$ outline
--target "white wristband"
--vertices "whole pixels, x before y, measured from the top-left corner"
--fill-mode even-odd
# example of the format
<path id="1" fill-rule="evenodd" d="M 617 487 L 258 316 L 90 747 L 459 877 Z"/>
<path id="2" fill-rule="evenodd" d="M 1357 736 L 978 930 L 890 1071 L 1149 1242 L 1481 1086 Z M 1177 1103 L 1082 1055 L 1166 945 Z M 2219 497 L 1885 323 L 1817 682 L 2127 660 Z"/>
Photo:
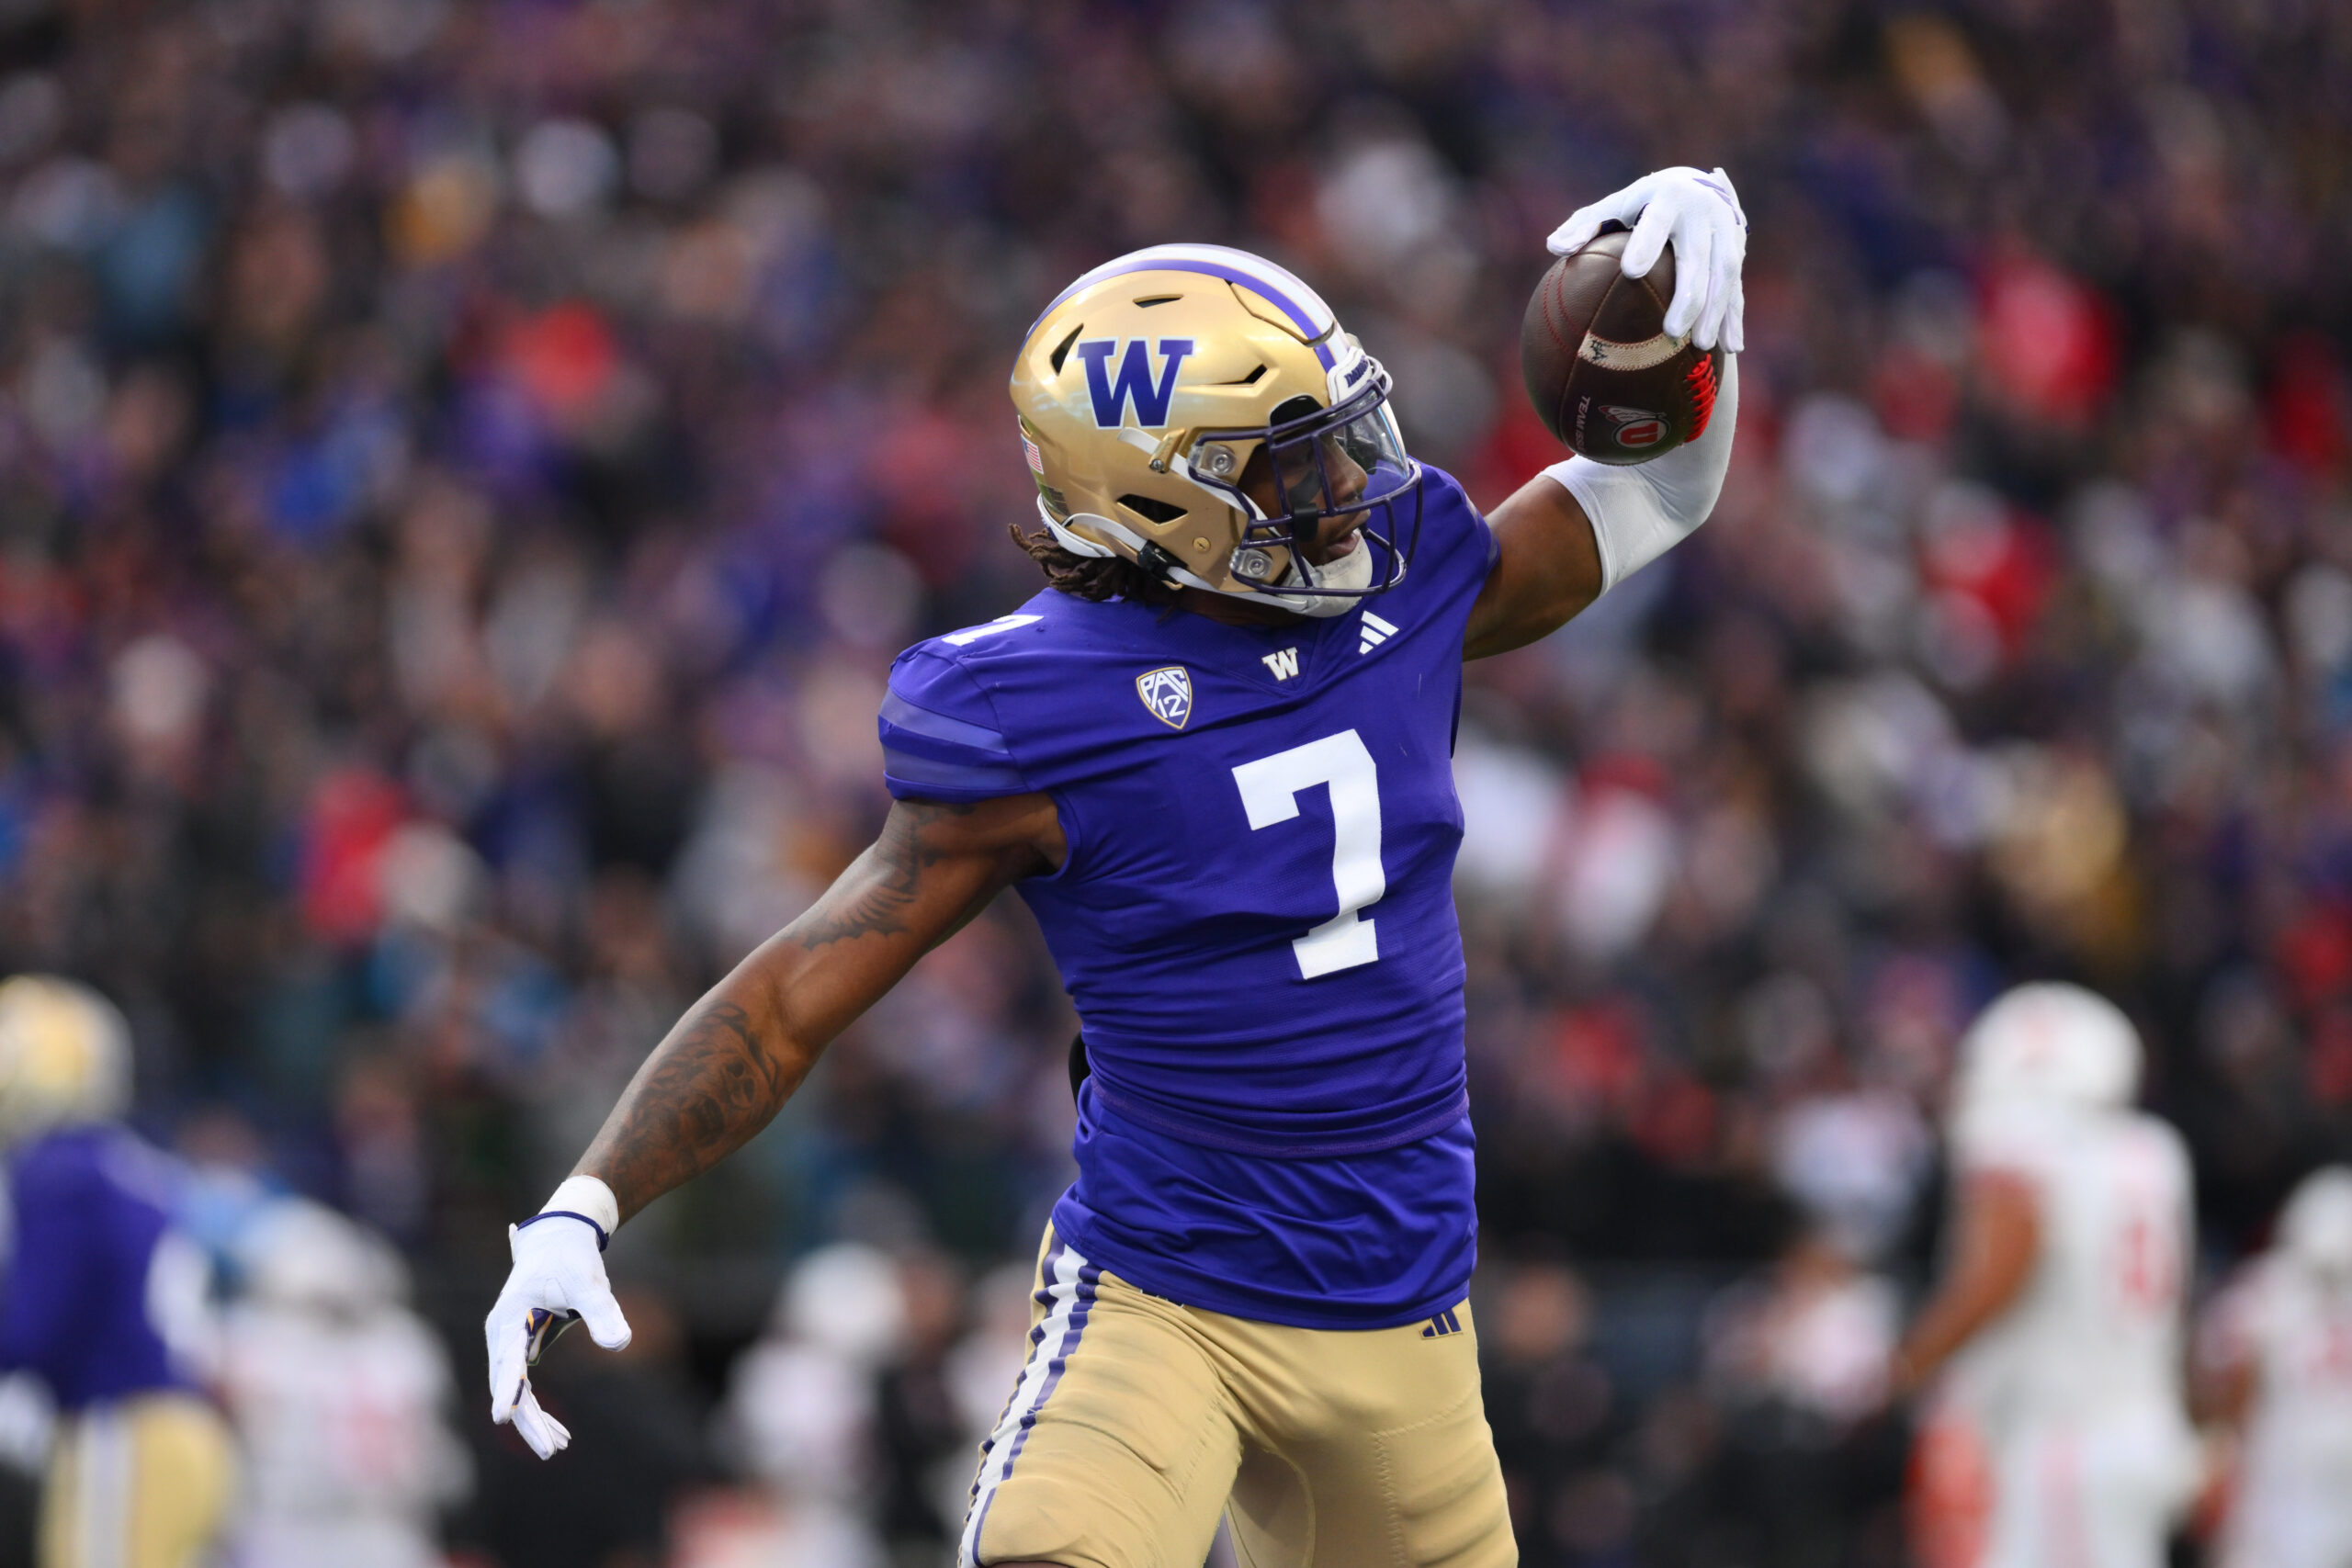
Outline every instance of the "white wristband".
<path id="1" fill-rule="evenodd" d="M 1737 355 L 1726 355 L 1721 383 L 1707 429 L 1699 439 L 1650 462 L 1630 466 L 1603 465 L 1579 456 L 1544 471 L 1575 496 L 1592 526 L 1602 569 L 1602 592 L 1606 592 L 1695 531 L 1713 511 L 1727 470 L 1738 403 Z"/>
<path id="2" fill-rule="evenodd" d="M 583 1215 L 599 1226 L 607 1237 L 617 1229 L 620 1220 L 616 1197 L 605 1182 L 593 1176 L 574 1175 L 564 1179 L 539 1213 L 566 1212 Z"/>

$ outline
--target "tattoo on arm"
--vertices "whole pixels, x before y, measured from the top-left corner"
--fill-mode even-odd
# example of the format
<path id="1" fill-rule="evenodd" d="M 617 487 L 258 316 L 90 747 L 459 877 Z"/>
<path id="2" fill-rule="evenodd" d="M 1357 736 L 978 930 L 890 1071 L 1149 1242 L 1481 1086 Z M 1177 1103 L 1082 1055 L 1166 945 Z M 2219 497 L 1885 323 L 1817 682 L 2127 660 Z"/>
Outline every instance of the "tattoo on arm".
<path id="1" fill-rule="evenodd" d="M 895 935 L 906 932 L 908 917 L 919 896 L 923 870 L 943 857 L 926 831 L 945 818 L 969 815 L 972 806 L 910 801 L 892 810 L 880 836 L 840 883 L 788 931 L 803 949 L 812 952 L 838 942 L 868 935 Z"/>
<path id="2" fill-rule="evenodd" d="M 691 1016 L 649 1057 L 578 1168 L 600 1175 L 614 1190 L 624 1215 L 704 1170 L 772 1120 L 798 1078 L 761 1042 L 746 1010 L 730 1001 L 714 1000 Z"/>

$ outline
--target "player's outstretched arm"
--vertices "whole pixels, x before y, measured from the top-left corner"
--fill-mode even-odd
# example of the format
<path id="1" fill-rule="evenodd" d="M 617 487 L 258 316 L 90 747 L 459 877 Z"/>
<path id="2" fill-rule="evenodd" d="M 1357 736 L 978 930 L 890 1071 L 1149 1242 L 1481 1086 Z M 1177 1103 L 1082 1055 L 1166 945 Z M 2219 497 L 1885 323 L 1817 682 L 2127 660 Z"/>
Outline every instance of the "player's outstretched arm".
<path id="1" fill-rule="evenodd" d="M 1689 335 L 1702 348 L 1725 351 L 1723 379 L 1708 426 L 1698 439 L 1647 463 L 1609 468 L 1580 457 L 1554 466 L 1505 501 L 1489 517 L 1500 549 L 1464 636 L 1466 660 L 1504 652 L 1545 637 L 1697 528 L 1713 510 L 1727 468 L 1738 401 L 1736 355 L 1744 345 L 1743 265 L 1748 234 L 1744 212 L 1726 172 L 1679 167 L 1656 172 L 1573 214 L 1546 242 L 1553 254 L 1566 255 L 1588 244 L 1611 220 L 1632 226 L 1620 265 L 1626 277 L 1645 277 L 1670 242 L 1677 256 L 1676 288 L 1662 321 L 1666 333 Z"/>
<path id="2" fill-rule="evenodd" d="M 1051 797 L 1026 794 L 968 805 L 899 800 L 879 836 L 808 911 L 747 957 L 696 1004 L 645 1060 L 574 1171 L 538 1215 L 509 1230 L 514 1268 L 485 1323 L 493 1422 L 510 1422 L 542 1459 L 568 1445 L 569 1433 L 537 1404 L 527 1368 L 549 1337 L 573 1320 L 584 1321 L 598 1345 L 617 1349 L 631 1338 L 600 1258 L 612 1229 L 653 1199 L 708 1168 L 763 1128 L 800 1084 L 827 1043 L 896 983 L 925 952 L 958 929 L 1012 881 L 1057 868 L 1068 852 Z"/>
<path id="3" fill-rule="evenodd" d="M 1066 852 L 1051 797 L 1026 794 L 967 806 L 906 800 L 895 803 L 880 835 L 809 909 L 749 955 L 683 1018 L 641 1066 L 573 1173 L 600 1179 L 612 1190 L 623 1219 L 718 1161 L 765 1126 L 801 1082 L 827 1043 L 885 993 L 933 946 L 960 928 L 1012 882 L 1056 868 Z"/>

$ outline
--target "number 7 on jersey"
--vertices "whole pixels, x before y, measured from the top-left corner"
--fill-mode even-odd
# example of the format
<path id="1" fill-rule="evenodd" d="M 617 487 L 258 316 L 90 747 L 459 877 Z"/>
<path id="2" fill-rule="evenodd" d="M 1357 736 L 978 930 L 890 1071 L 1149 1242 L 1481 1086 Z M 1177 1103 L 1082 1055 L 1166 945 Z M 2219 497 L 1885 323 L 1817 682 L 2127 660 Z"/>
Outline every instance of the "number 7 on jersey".
<path id="1" fill-rule="evenodd" d="M 1385 896 L 1385 881 L 1381 857 L 1382 829 L 1376 764 L 1353 728 L 1238 766 L 1232 770 L 1251 829 L 1262 829 L 1298 818 L 1297 795 L 1317 785 L 1328 785 L 1334 828 L 1332 874 L 1339 905 L 1336 915 L 1293 942 L 1303 978 L 1310 979 L 1378 960 L 1375 921 L 1360 912 Z"/>

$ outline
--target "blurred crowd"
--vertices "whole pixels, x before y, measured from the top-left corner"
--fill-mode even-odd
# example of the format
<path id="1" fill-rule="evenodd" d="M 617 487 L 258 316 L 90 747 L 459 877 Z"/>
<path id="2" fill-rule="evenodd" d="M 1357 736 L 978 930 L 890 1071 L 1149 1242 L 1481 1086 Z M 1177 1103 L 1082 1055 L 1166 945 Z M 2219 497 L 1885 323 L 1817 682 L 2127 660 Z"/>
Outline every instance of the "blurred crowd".
<path id="1" fill-rule="evenodd" d="M 2154 1103 L 2190 1136 L 2213 1266 L 2255 1245 L 2279 1195 L 2352 1132 L 2352 11 L 2323 0 L 1682 0 L 1631 7 L 1519 0 L 6 0 L 0 4 L 0 967 L 76 974 L 119 1000 L 136 1027 L 141 1122 L 225 1190 L 308 1192 L 393 1240 L 450 1348 L 472 1456 L 456 1539 L 484 1563 L 724 1562 L 734 1542 L 797 1530 L 789 1562 L 933 1563 L 1019 1347 L 1024 1261 L 1068 1168 L 1069 1010 L 1033 928 L 1010 900 L 925 961 L 754 1146 L 632 1224 L 614 1247 L 640 1346 L 609 1366 L 567 1346 L 547 1381 L 582 1441 L 543 1471 L 478 1422 L 479 1316 L 503 1269 L 504 1224 L 542 1200 L 678 1010 L 846 864 L 885 809 L 873 722 L 889 659 L 914 637 L 1004 613 L 1039 585 L 1004 532 L 1031 504 L 1002 382 L 1025 324 L 1068 277 L 1128 247 L 1188 238 L 1260 248 L 1312 279 L 1394 375 L 1409 444 L 1490 505 L 1557 456 L 1518 389 L 1515 330 L 1555 223 L 1653 165 L 1725 165 L 1752 220 L 1743 417 L 1724 502 L 1699 537 L 1548 643 L 1473 668 L 1458 757 L 1492 1407 L 1529 1564 L 1899 1562 L 1875 1366 L 1935 1226 L 1938 1101 L 1958 1028 L 2008 979 L 2064 974 L 2116 996 L 2150 1038 Z M 520 1527 L 557 1501 L 607 1509 L 574 1550 Z M 876 1303 L 863 1324 L 827 1319 L 824 1296 Z"/>

